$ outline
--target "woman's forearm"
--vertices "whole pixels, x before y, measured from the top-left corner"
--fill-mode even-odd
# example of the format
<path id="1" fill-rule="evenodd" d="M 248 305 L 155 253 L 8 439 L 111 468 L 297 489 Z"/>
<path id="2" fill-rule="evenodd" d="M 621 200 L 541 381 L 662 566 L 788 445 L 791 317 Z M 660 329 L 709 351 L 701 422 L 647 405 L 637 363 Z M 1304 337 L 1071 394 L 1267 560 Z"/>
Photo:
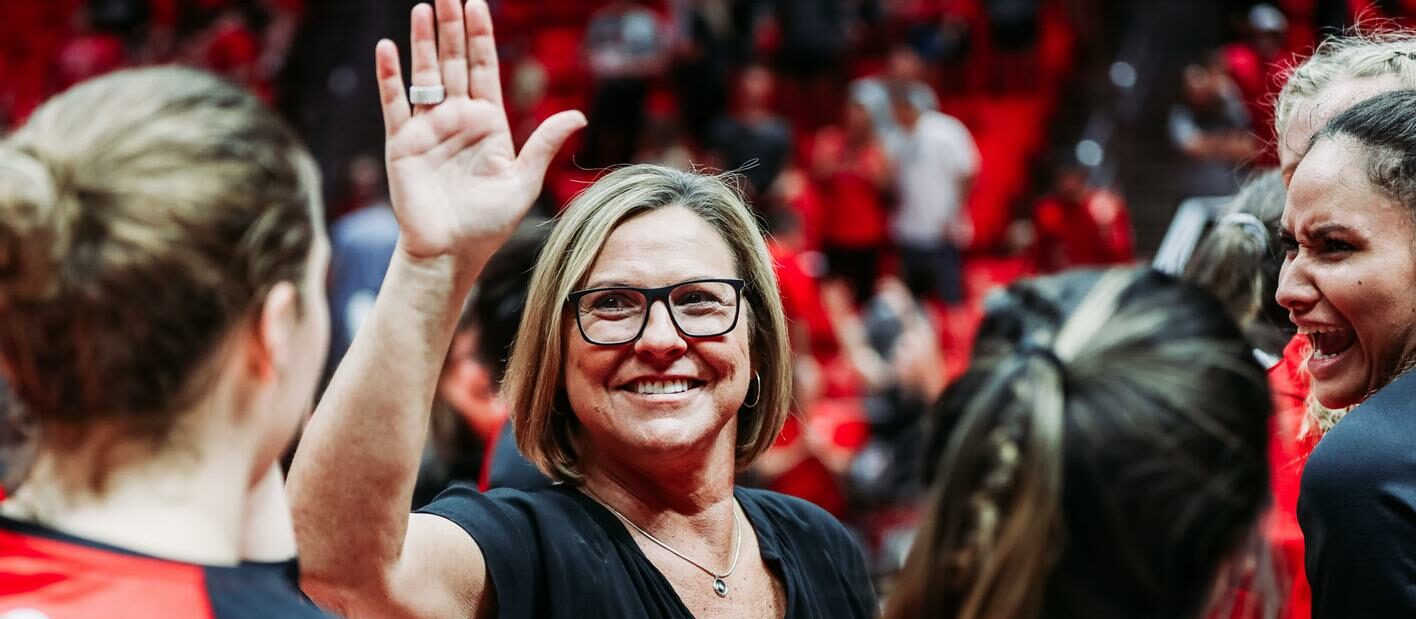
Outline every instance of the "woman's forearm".
<path id="1" fill-rule="evenodd" d="M 397 563 L 405 537 L 411 498 L 437 381 L 464 298 L 485 259 L 455 260 L 450 257 L 422 260 L 409 257 L 400 250 L 396 252 L 373 308 L 337 369 L 301 440 L 287 483 L 304 577 L 336 588 L 361 587 L 378 581 Z"/>

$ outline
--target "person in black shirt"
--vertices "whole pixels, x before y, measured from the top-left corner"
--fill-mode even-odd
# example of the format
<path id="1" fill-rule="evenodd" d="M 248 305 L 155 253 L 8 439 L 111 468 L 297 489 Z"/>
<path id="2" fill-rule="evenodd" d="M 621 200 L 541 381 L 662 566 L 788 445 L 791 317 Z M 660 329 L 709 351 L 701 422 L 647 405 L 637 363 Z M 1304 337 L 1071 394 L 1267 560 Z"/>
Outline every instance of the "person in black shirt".
<path id="1" fill-rule="evenodd" d="M 1276 298 L 1314 347 L 1308 363 L 1314 398 L 1329 410 L 1356 406 L 1323 436 L 1305 466 L 1297 509 L 1306 544 L 1305 564 L 1313 594 L 1313 617 L 1406 617 L 1416 613 L 1416 480 L 1411 444 L 1416 437 L 1412 403 L 1416 403 L 1416 380 L 1407 371 L 1416 364 L 1416 298 L 1410 286 L 1416 279 L 1416 222 L 1416 91 L 1404 90 L 1377 95 L 1339 113 L 1317 132 L 1294 171 L 1280 233 L 1287 253 Z"/>
<path id="2" fill-rule="evenodd" d="M 1252 533 L 1268 494 L 1267 452 L 1269 396 L 1265 373 L 1222 304 L 1201 290 L 1146 268 L 1079 272 L 1017 283 L 989 299 L 969 369 L 939 400 L 924 448 L 925 480 L 930 485 L 925 514 L 910 557 L 889 602 L 886 618 L 1034 619 L 1039 617 L 1193 619 L 1210 615 L 1219 572 L 1228 564 L 1244 565 L 1237 552 Z"/>
<path id="3" fill-rule="evenodd" d="M 328 345 L 328 308 L 322 291 L 329 257 L 315 163 L 295 134 L 254 96 L 209 74 L 171 67 L 123 71 L 80 84 L 46 103 L 0 147 L 0 362 L 16 402 L 37 428 L 36 456 L 0 510 L 0 616 L 95 617 L 324 617 L 301 593 L 284 566 L 296 553 L 278 462 L 310 407 Z"/>
<path id="4" fill-rule="evenodd" d="M 788 335 L 770 256 L 750 209 L 723 179 L 652 165 L 623 167 L 602 177 L 567 206 L 537 260 L 504 386 L 520 451 L 558 485 L 531 490 L 449 491 L 411 517 L 407 511 L 434 384 L 465 290 L 531 205 L 553 152 L 585 121 L 578 113 L 550 117 L 516 155 L 502 110 L 488 7 L 480 1 L 439 0 L 436 44 L 433 10 L 419 5 L 412 16 L 413 84 L 444 87 L 448 96 L 442 103 L 407 108 L 396 48 L 385 42 L 376 50 L 388 134 L 389 179 L 402 237 L 380 295 L 305 434 L 288 485 L 302 552 L 302 585 L 316 601 L 355 616 L 540 617 L 871 617 L 877 609 L 862 555 L 842 525 L 816 506 L 780 495 L 736 488 L 733 477 L 773 444 L 786 417 L 792 388 Z"/>

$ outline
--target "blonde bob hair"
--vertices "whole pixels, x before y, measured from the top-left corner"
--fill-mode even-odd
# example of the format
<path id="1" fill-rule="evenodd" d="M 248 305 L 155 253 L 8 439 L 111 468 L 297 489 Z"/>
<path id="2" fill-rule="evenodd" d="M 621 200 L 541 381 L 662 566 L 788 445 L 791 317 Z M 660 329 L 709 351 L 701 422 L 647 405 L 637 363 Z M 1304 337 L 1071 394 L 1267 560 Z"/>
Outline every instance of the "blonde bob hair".
<path id="1" fill-rule="evenodd" d="M 731 250 L 738 276 L 745 280 L 746 324 L 751 331 L 750 346 L 753 369 L 759 376 L 760 397 L 753 406 L 740 406 L 735 454 L 738 469 L 746 468 L 772 444 L 786 419 L 791 396 L 791 355 L 782 305 L 772 261 L 758 223 L 739 192 L 721 177 L 651 165 L 633 165 L 612 171 L 576 196 L 559 218 L 534 268 L 524 312 L 506 374 L 504 390 L 513 415 L 516 442 L 523 455 L 554 480 L 580 482 L 578 439 L 579 422 L 570 407 L 563 382 L 564 321 L 572 319 L 564 308 L 568 294 L 582 285 L 606 241 L 619 224 L 642 213 L 675 205 L 692 211 L 714 228 Z"/>

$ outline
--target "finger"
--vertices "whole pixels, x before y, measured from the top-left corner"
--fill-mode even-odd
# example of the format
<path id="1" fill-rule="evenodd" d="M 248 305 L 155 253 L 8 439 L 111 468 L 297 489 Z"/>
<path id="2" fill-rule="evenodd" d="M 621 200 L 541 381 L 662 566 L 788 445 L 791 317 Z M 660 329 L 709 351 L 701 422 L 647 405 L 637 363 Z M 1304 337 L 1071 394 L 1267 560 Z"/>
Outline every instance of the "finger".
<path id="1" fill-rule="evenodd" d="M 437 0 L 436 13 L 438 32 L 438 57 L 441 70 L 441 79 L 449 97 L 467 95 L 468 67 L 466 51 L 466 38 L 464 24 L 463 11 L 459 0 Z"/>
<path id="2" fill-rule="evenodd" d="M 435 39 L 432 8 L 428 4 L 420 3 L 412 11 L 410 40 L 411 68 L 411 77 L 413 86 L 437 86 L 442 84 L 440 71 L 437 60 L 437 45 Z M 420 105 L 419 109 L 431 107 Z"/>
<path id="3" fill-rule="evenodd" d="M 379 41 L 376 47 L 376 68 L 377 82 L 386 132 L 386 136 L 391 136 L 410 118 L 410 109 L 407 100 L 397 47 L 392 41 L 385 39 Z"/>
<path id="4" fill-rule="evenodd" d="M 468 0 L 465 9 L 469 71 L 470 93 L 472 97 L 486 100 L 499 108 L 503 105 L 498 61 L 490 14 L 485 0 Z"/>
<path id="5" fill-rule="evenodd" d="M 545 173 L 556 153 L 573 133 L 586 125 L 586 119 L 580 111 L 563 111 L 548 118 L 531 134 L 518 156 L 518 164 L 528 184 L 539 188 L 544 179 Z"/>

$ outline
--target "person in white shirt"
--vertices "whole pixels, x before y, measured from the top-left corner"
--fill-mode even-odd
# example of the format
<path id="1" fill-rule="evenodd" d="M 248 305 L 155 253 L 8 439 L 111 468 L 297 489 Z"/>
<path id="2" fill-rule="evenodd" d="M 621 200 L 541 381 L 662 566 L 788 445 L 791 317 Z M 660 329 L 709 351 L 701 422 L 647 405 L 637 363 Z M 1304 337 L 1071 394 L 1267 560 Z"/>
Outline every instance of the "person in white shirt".
<path id="1" fill-rule="evenodd" d="M 935 296 L 950 303 L 963 301 L 960 248 L 973 234 L 963 206 L 977 176 L 980 160 L 977 148 L 968 130 L 958 119 L 938 111 L 921 111 L 912 102 L 908 89 L 896 86 L 891 89 L 892 108 L 903 135 L 892 155 L 897 169 L 898 206 L 890 222 L 890 234 L 899 252 L 902 270 L 907 280 L 928 282 Z"/>

